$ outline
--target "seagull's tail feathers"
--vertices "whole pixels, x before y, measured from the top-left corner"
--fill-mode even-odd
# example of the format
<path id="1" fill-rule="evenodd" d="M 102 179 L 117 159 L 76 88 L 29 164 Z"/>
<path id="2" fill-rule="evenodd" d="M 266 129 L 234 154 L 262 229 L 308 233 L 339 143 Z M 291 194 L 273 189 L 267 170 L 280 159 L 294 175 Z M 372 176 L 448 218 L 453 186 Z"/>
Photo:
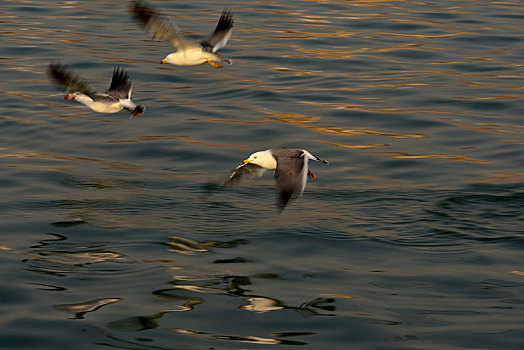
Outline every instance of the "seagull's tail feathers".
<path id="1" fill-rule="evenodd" d="M 322 159 L 319 158 L 313 155 L 311 156 L 314 158 L 309 158 L 315 161 L 322 162 L 320 163 L 328 164 L 328 166 L 330 162 L 326 160 Z"/>
<path id="2" fill-rule="evenodd" d="M 213 54 L 218 58 L 216 59 L 218 59 L 222 62 L 226 63 L 226 64 L 230 65 L 234 62 L 232 60 L 221 55 L 216 53 Z"/>
<path id="3" fill-rule="evenodd" d="M 134 109 L 135 110 L 130 111 L 131 115 L 134 116 L 139 116 L 143 114 L 145 110 L 145 106 L 141 105 L 137 105 Z"/>

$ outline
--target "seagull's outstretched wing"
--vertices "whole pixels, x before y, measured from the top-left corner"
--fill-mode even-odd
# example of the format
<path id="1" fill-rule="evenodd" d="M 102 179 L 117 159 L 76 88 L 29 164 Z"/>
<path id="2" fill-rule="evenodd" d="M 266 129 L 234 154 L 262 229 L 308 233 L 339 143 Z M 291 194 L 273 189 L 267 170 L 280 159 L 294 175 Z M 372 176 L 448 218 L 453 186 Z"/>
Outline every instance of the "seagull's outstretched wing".
<path id="1" fill-rule="evenodd" d="M 137 116 L 142 115 L 146 108 L 142 105 L 138 105 L 131 101 L 132 88 L 132 84 L 127 73 L 123 69 L 119 68 L 114 68 L 113 74 L 110 87 L 107 93 L 110 97 L 120 102 L 123 108 L 133 116 Z"/>
<path id="2" fill-rule="evenodd" d="M 89 97 L 94 98 L 97 92 L 91 88 L 81 77 L 72 73 L 67 67 L 56 62 L 52 62 L 48 68 L 48 72 L 55 82 L 62 86 L 68 91 L 77 92 L 81 92 Z"/>
<path id="3" fill-rule="evenodd" d="M 250 179 L 262 176 L 265 171 L 265 169 L 259 166 L 249 163 L 245 163 L 247 164 L 242 164 L 238 166 L 235 170 L 233 170 L 229 178 L 225 181 L 224 186 L 233 186 L 239 184 L 242 180 L 246 179 Z"/>
<path id="4" fill-rule="evenodd" d="M 122 69 L 118 67 L 114 69 L 112 78 L 110 86 L 107 92 L 108 95 L 118 100 L 125 100 L 131 98 L 132 87 L 132 83 L 130 82 L 128 74 Z"/>
<path id="5" fill-rule="evenodd" d="M 276 184 L 279 194 L 277 204 L 280 210 L 283 210 L 290 200 L 294 199 L 302 194 L 305 188 L 307 179 L 307 171 L 308 171 L 304 156 L 303 150 L 287 148 L 273 151 L 273 155 L 277 160 L 277 166 L 275 172 L 275 178 Z"/>
<path id="6" fill-rule="evenodd" d="M 214 53 L 225 46 L 230 38 L 232 33 L 233 21 L 233 17 L 229 9 L 224 9 L 216 27 L 215 31 L 210 35 L 208 39 L 201 42 L 201 44 L 206 51 L 209 51 Z"/>
<path id="7" fill-rule="evenodd" d="M 161 16 L 157 10 L 146 1 L 134 1 L 130 11 L 135 15 L 135 17 L 144 27 L 146 31 L 152 35 L 154 39 L 160 39 L 168 41 L 173 47 L 179 50 L 184 47 L 194 46 L 198 46 L 198 44 L 189 40 L 184 37 L 175 23 Z"/>

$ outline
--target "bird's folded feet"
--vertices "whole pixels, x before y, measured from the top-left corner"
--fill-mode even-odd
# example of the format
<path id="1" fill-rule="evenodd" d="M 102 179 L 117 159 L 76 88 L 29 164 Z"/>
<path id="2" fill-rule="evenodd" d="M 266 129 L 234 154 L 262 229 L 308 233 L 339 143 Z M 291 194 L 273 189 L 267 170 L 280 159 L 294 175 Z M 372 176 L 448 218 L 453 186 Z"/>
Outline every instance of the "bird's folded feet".
<path id="1" fill-rule="evenodd" d="M 217 63 L 207 58 L 206 61 L 211 65 L 216 68 L 223 68 L 223 65 Z"/>

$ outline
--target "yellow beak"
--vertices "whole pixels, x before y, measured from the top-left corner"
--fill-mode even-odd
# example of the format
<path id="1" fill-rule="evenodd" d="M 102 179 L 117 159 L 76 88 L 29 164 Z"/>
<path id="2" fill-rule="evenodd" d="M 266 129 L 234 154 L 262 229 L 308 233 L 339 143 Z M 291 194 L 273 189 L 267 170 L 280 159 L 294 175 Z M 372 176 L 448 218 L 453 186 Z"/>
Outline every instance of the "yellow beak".
<path id="1" fill-rule="evenodd" d="M 162 59 L 160 62 L 160 64 L 162 64 L 166 63 L 166 59 Z"/>
<path id="2" fill-rule="evenodd" d="M 73 94 L 69 93 L 65 95 L 64 94 L 64 99 L 66 100 L 70 100 L 75 98 L 75 96 Z"/>
<path id="3" fill-rule="evenodd" d="M 245 161 L 244 159 L 241 163 L 241 165 L 245 165 L 250 163 L 251 161 L 250 162 L 247 158 Z"/>

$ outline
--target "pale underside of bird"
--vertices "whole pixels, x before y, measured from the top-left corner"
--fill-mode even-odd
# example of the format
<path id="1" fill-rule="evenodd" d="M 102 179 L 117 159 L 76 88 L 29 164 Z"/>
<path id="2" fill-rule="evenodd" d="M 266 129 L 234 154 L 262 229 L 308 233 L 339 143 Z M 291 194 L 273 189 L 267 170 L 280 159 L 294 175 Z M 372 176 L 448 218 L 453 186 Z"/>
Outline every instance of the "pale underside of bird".
<path id="1" fill-rule="evenodd" d="M 50 75 L 54 81 L 65 88 L 69 92 L 64 95 L 64 99 L 69 100 L 73 99 L 87 106 L 96 112 L 103 113 L 114 113 L 125 110 L 133 116 L 139 116 L 144 112 L 145 107 L 141 105 L 137 105 L 131 100 L 132 84 L 126 72 L 120 68 L 115 68 L 113 74 L 110 86 L 106 93 L 97 92 L 90 87 L 83 78 L 74 74 L 66 67 L 58 63 L 51 63 L 48 70 Z"/>
<path id="2" fill-rule="evenodd" d="M 232 64 L 231 60 L 220 55 L 216 52 L 221 48 L 225 47 L 232 33 L 233 22 L 233 18 L 230 10 L 224 9 L 215 30 L 207 39 L 200 42 L 196 42 L 186 38 L 174 22 L 164 17 L 153 7 L 146 1 L 134 1 L 131 10 L 135 17 L 144 27 L 147 32 L 152 35 L 154 39 L 160 39 L 168 41 L 177 51 L 168 55 L 159 63 L 168 63 L 180 66 L 188 66 L 199 65 L 207 62 L 211 65 L 217 68 L 222 68 L 223 66 L 216 61 Z"/>
<path id="3" fill-rule="evenodd" d="M 235 185 L 244 179 L 260 177 L 267 170 L 275 170 L 275 184 L 278 192 L 277 201 L 277 206 L 280 212 L 284 209 L 289 202 L 299 197 L 303 192 L 307 182 L 307 178 L 317 178 L 312 172 L 308 170 L 308 161 L 312 160 L 324 163 L 330 163 L 313 155 L 306 150 L 298 148 L 285 147 L 270 149 L 253 153 L 234 170 L 224 185 Z"/>

